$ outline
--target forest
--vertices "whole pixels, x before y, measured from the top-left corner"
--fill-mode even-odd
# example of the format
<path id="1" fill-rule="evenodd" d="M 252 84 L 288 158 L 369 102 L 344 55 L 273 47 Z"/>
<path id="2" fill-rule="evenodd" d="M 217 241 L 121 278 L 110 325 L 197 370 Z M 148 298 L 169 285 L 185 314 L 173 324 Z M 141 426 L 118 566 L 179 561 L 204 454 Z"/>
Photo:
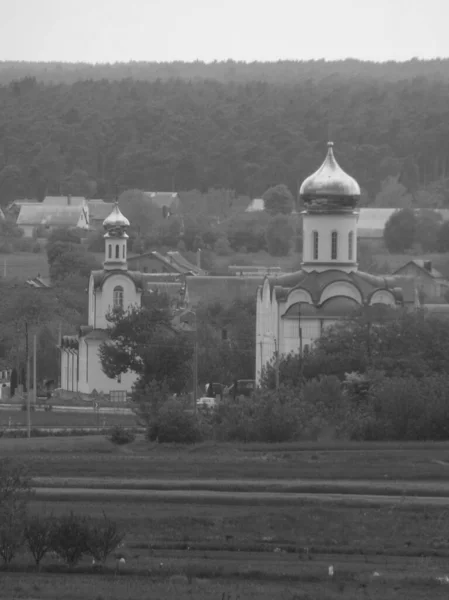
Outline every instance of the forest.
<path id="1" fill-rule="evenodd" d="M 46 194 L 75 194 L 108 199 L 129 188 L 166 191 L 226 189 L 252 197 L 261 196 L 270 186 L 284 183 L 296 197 L 299 183 L 322 163 L 328 138 L 333 138 L 337 160 L 362 186 L 364 204 L 373 203 L 385 182 L 392 179 L 416 200 L 422 190 L 437 194 L 437 206 L 449 204 L 449 69 L 447 60 L 371 63 L 351 60 L 339 62 L 322 61 L 263 63 L 134 63 L 106 65 L 0 62 L 0 205 L 4 205 L 17 197 L 42 197 Z"/>

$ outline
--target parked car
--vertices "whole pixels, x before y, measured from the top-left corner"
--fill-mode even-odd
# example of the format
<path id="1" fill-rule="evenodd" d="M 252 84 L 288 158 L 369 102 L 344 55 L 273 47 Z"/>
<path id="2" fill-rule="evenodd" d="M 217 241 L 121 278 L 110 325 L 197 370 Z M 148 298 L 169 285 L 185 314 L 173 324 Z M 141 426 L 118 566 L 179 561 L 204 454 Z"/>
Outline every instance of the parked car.
<path id="1" fill-rule="evenodd" d="M 218 404 L 218 400 L 214 397 L 215 398 L 209 397 L 205 397 L 205 396 L 198 399 L 197 400 L 197 407 L 200 408 L 213 408 Z"/>
<path id="2" fill-rule="evenodd" d="M 236 380 L 237 381 L 225 389 L 224 394 L 229 397 L 236 397 L 241 396 L 250 397 L 255 390 L 255 380 L 249 379 Z"/>

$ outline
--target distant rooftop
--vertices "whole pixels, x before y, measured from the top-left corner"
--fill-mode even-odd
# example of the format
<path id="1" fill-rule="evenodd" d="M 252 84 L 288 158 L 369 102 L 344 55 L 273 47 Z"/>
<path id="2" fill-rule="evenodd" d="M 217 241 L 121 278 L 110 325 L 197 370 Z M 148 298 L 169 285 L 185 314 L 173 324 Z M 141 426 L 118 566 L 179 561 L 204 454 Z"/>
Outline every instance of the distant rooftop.
<path id="1" fill-rule="evenodd" d="M 70 206 L 48 205 L 38 203 L 34 204 L 21 205 L 17 221 L 17 226 L 33 226 L 46 225 L 56 227 L 76 227 L 79 221 L 82 209 L 79 205 Z"/>

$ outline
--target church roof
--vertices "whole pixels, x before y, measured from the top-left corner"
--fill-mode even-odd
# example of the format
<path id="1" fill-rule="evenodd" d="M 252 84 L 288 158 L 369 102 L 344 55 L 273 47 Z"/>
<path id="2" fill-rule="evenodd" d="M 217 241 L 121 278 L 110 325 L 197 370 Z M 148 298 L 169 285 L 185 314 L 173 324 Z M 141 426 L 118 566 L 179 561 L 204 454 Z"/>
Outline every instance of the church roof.
<path id="1" fill-rule="evenodd" d="M 103 226 L 105 229 L 109 229 L 117 227 L 129 227 L 130 225 L 129 221 L 121 212 L 118 205 L 117 201 L 113 206 L 112 210 L 108 217 L 103 221 Z"/>
<path id="2" fill-rule="evenodd" d="M 314 303 L 318 304 L 323 290 L 330 284 L 336 282 L 348 282 L 355 286 L 359 291 L 365 302 L 375 291 L 383 289 L 392 292 L 397 300 L 407 303 L 415 303 L 415 290 L 413 281 L 410 277 L 373 275 L 359 271 L 347 273 L 336 269 L 331 269 L 322 272 L 301 270 L 294 273 L 269 279 L 271 287 L 275 289 L 277 298 L 283 300 L 294 289 L 303 289 L 310 293 Z"/>
<path id="3" fill-rule="evenodd" d="M 300 196 L 307 208 L 316 210 L 341 209 L 349 209 L 354 208 L 360 196 L 360 188 L 356 180 L 343 171 L 335 159 L 333 151 L 333 143 L 329 141 L 327 154 L 323 163 L 320 168 L 303 182 L 300 189 Z"/>

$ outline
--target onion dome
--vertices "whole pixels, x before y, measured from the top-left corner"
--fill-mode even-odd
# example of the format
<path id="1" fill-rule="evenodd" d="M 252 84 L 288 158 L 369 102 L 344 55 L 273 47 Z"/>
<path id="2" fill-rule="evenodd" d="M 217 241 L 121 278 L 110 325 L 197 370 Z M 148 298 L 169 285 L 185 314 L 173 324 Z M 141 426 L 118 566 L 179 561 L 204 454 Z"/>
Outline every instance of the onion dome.
<path id="1" fill-rule="evenodd" d="M 103 221 L 103 226 L 106 230 L 118 228 L 125 228 L 130 226 L 130 222 L 121 212 L 118 205 L 118 202 L 115 202 L 114 207 L 112 211 L 108 217 Z"/>
<path id="2" fill-rule="evenodd" d="M 336 161 L 333 151 L 333 143 L 329 141 L 327 155 L 323 163 L 320 168 L 303 182 L 300 189 L 300 196 L 304 203 L 307 209 L 316 210 L 350 210 L 354 209 L 360 197 L 360 188 L 356 180 L 343 171 Z"/>

